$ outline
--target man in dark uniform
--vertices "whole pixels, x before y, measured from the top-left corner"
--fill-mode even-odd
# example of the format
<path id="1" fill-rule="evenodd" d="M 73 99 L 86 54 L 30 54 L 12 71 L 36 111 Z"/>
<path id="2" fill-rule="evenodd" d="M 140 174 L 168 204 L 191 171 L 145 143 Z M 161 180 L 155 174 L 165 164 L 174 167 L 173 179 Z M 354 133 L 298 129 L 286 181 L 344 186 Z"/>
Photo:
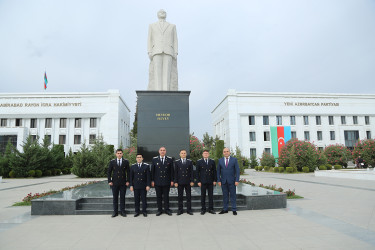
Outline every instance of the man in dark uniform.
<path id="1" fill-rule="evenodd" d="M 157 198 L 157 202 L 158 210 L 155 216 L 159 216 L 163 213 L 162 206 L 162 200 L 164 200 L 164 212 L 170 216 L 173 214 L 169 208 L 169 195 L 170 187 L 173 186 L 173 176 L 174 172 L 173 161 L 171 157 L 166 156 L 166 151 L 165 147 L 160 147 L 159 152 L 159 156 L 153 158 L 151 168 L 151 183 L 152 187 L 155 187 L 156 194 Z"/>
<path id="2" fill-rule="evenodd" d="M 118 216 L 118 197 L 120 192 L 120 206 L 121 216 L 126 217 L 125 206 L 125 201 L 126 187 L 129 186 L 129 164 L 128 160 L 122 158 L 123 154 L 122 149 L 116 149 L 116 156 L 117 158 L 110 161 L 108 169 L 108 182 L 112 189 L 113 197 L 113 206 L 114 212 L 113 210 L 112 218 Z"/>
<path id="3" fill-rule="evenodd" d="M 212 214 L 215 214 L 213 206 L 213 189 L 216 184 L 217 178 L 216 166 L 215 161 L 209 158 L 209 152 L 208 150 L 204 150 L 202 155 L 203 157 L 202 159 L 198 160 L 197 165 L 197 178 L 198 186 L 201 187 L 201 207 L 202 205 L 201 213 L 203 216 L 206 212 L 206 206 L 205 202 L 206 196 L 206 190 L 208 191 L 209 203 L 209 208 L 208 212 Z"/>
<path id="4" fill-rule="evenodd" d="M 191 188 L 194 184 L 194 180 L 193 165 L 192 161 L 186 158 L 187 153 L 186 150 L 180 150 L 180 159 L 175 162 L 175 170 L 174 179 L 175 185 L 178 189 L 178 211 L 177 215 L 181 215 L 183 212 L 183 193 L 185 189 L 187 201 L 187 212 L 189 215 L 193 215 L 191 205 Z"/>
<path id="5" fill-rule="evenodd" d="M 146 209 L 147 207 L 147 203 L 146 199 L 147 191 L 149 191 L 151 182 L 150 172 L 150 168 L 149 164 L 143 163 L 143 156 L 139 152 L 136 156 L 137 163 L 133 164 L 130 168 L 130 191 L 134 191 L 135 209 L 135 213 L 134 217 L 138 217 L 140 213 L 140 198 L 142 201 L 142 212 L 144 217 L 147 217 L 147 213 Z"/>

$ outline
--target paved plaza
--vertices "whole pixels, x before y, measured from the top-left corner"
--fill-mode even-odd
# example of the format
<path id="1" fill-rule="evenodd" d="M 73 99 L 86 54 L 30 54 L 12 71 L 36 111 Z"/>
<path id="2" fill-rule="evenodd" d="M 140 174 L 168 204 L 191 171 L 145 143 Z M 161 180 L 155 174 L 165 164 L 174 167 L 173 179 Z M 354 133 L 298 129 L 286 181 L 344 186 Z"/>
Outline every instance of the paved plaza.
<path id="1" fill-rule="evenodd" d="M 317 177 L 312 174 L 283 174 L 259 172 L 246 170 L 245 178 L 257 184 L 276 185 L 286 189 L 295 189 L 297 194 L 306 198 L 297 200 L 288 200 L 287 209 L 257 210 L 240 211 L 236 217 L 230 213 L 223 215 L 215 215 L 207 214 L 203 216 L 197 213 L 192 216 L 186 214 L 169 216 L 163 215 L 157 218 L 153 213 L 146 218 L 133 216 L 112 218 L 108 215 L 38 216 L 30 216 L 30 207 L 12 207 L 12 203 L 20 201 L 30 192 L 34 193 L 71 186 L 93 180 L 104 180 L 102 179 L 80 179 L 73 175 L 50 177 L 35 179 L 4 179 L 0 185 L 0 249 L 340 249 L 375 249 L 375 181 Z"/>

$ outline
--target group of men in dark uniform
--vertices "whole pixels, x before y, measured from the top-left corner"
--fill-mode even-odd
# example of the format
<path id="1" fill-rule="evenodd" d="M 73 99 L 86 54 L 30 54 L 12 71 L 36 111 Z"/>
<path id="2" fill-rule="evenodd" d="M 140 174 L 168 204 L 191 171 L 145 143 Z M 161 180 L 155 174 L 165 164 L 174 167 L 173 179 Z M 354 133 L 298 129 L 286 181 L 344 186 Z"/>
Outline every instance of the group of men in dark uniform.
<path id="1" fill-rule="evenodd" d="M 169 196 L 170 188 L 174 186 L 178 191 L 178 210 L 177 215 L 183 214 L 183 193 L 185 190 L 187 202 L 187 214 L 193 215 L 191 204 L 191 188 L 194 184 L 193 162 L 186 158 L 187 154 L 186 150 L 180 150 L 180 156 L 181 158 L 173 162 L 172 158 L 167 156 L 165 147 L 160 147 L 159 152 L 159 156 L 153 158 L 151 165 L 144 163 L 142 154 L 136 154 L 136 163 L 129 167 L 129 161 L 122 158 L 123 154 L 121 149 L 116 150 L 116 159 L 110 161 L 108 172 L 108 183 L 112 187 L 113 199 L 113 207 L 114 211 L 112 217 L 118 216 L 118 197 L 120 193 L 120 210 L 121 216 L 126 217 L 125 206 L 125 195 L 127 186 L 130 186 L 130 190 L 134 192 L 135 208 L 135 218 L 140 215 L 140 202 L 142 199 L 142 215 L 147 218 L 147 192 L 151 187 L 155 188 L 157 200 L 157 211 L 156 216 L 160 216 L 163 212 L 171 217 L 172 213 L 169 207 Z M 213 203 L 213 189 L 217 182 L 217 178 L 221 179 L 226 176 L 221 176 L 221 169 L 228 168 L 228 158 L 225 166 L 219 162 L 218 171 L 216 169 L 215 161 L 209 158 L 209 150 L 204 150 L 202 159 L 198 160 L 196 167 L 197 173 L 197 181 L 198 185 L 201 189 L 201 213 L 203 216 L 206 212 L 206 190 L 209 197 L 208 213 L 215 214 Z M 239 179 L 239 168 L 236 157 L 233 168 L 230 172 L 233 176 L 233 181 L 233 185 L 237 186 Z M 234 215 L 236 215 L 236 194 L 231 192 L 232 210 Z M 224 204 L 223 209 L 220 214 L 228 213 L 228 197 L 223 197 Z M 222 188 L 231 181 L 223 182 L 223 187 L 220 181 L 218 183 Z M 223 188 L 223 196 L 228 196 L 230 192 L 225 192 Z"/>

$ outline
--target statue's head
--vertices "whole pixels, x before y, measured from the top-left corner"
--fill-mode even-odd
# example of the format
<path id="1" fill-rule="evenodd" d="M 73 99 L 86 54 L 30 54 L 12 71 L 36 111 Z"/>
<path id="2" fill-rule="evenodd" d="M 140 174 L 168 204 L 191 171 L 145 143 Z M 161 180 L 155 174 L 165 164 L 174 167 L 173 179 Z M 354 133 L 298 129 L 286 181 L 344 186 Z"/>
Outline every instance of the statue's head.
<path id="1" fill-rule="evenodd" d="M 166 14 L 165 10 L 162 9 L 158 11 L 157 14 L 158 18 L 161 19 L 166 19 L 167 14 Z"/>

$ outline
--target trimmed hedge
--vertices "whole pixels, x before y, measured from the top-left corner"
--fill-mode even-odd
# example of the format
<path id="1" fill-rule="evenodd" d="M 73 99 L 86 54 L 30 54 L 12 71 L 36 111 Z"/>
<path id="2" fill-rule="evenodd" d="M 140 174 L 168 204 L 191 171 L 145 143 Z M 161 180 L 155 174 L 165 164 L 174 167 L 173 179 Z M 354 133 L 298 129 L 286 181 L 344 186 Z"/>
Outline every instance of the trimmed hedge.
<path id="1" fill-rule="evenodd" d="M 327 170 L 326 166 L 325 165 L 321 165 L 320 167 L 319 165 L 319 170 Z"/>
<path id="2" fill-rule="evenodd" d="M 278 173 L 279 171 L 278 167 L 274 167 L 273 172 Z"/>
<path id="3" fill-rule="evenodd" d="M 35 175 L 35 170 L 29 170 L 28 173 L 29 178 L 30 177 L 34 177 Z"/>
<path id="4" fill-rule="evenodd" d="M 269 168 L 269 166 L 264 166 L 264 170 L 267 171 L 269 171 L 270 166 Z"/>
<path id="5" fill-rule="evenodd" d="M 9 177 L 11 178 L 15 178 L 16 176 L 15 172 L 12 170 L 9 172 Z"/>
<path id="6" fill-rule="evenodd" d="M 285 167 L 278 167 L 279 173 L 283 173 L 285 169 L 283 168 Z"/>
<path id="7" fill-rule="evenodd" d="M 36 170 L 35 173 L 35 177 L 39 178 L 40 177 L 42 176 L 42 171 L 40 170 Z"/>
<path id="8" fill-rule="evenodd" d="M 326 166 L 327 170 L 332 170 L 332 165 L 327 163 L 325 166 Z"/>
<path id="9" fill-rule="evenodd" d="M 342 166 L 337 164 L 338 165 L 334 165 L 334 169 L 337 170 L 342 169 Z"/>
<path id="10" fill-rule="evenodd" d="M 295 172 L 294 171 L 293 167 L 286 167 L 286 172 L 291 173 Z"/>
<path id="11" fill-rule="evenodd" d="M 302 168 L 303 172 L 308 173 L 309 172 L 309 168 L 306 166 Z"/>

